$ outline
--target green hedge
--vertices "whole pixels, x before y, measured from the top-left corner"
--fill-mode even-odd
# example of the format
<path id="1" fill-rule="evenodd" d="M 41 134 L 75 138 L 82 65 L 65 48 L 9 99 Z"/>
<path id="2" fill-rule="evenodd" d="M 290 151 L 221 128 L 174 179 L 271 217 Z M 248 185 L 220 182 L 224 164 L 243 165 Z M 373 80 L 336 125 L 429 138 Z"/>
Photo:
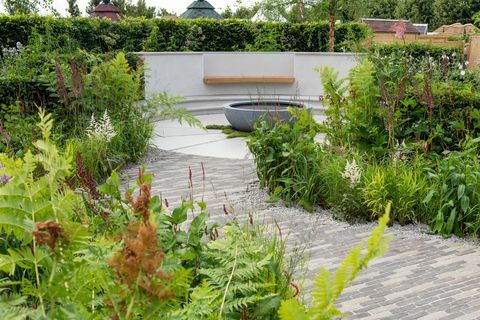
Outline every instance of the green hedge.
<path id="1" fill-rule="evenodd" d="M 56 18 L 43 16 L 21 15 L 11 16 L 1 15 L 0 20 L 0 46 L 4 47 L 13 46 L 18 42 L 26 44 L 35 32 L 41 35 L 48 34 L 54 35 L 59 44 L 72 40 L 76 41 L 77 46 L 87 51 L 102 52 L 121 50 L 129 52 L 146 50 L 153 51 L 231 51 L 244 50 L 256 44 L 259 37 L 272 36 L 278 44 L 279 51 L 290 51 L 307 52 L 326 51 L 328 44 L 328 22 L 308 23 L 259 23 L 243 20 L 223 20 L 219 21 L 206 19 L 192 20 L 144 19 L 143 18 L 127 19 L 115 23 L 105 19 L 79 18 Z M 365 25 L 358 23 L 346 23 L 336 26 L 336 51 L 349 50 L 353 44 L 365 39 L 369 33 L 369 29 Z"/>
<path id="2" fill-rule="evenodd" d="M 370 50 L 372 52 L 378 52 L 383 55 L 389 55 L 395 52 L 403 51 L 407 54 L 418 60 L 425 58 L 431 57 L 436 60 L 440 60 L 444 54 L 448 55 L 451 57 L 453 53 L 455 55 L 461 59 L 462 52 L 460 48 L 456 47 L 445 47 L 428 44 L 418 43 L 414 43 L 402 44 L 397 43 L 393 44 L 378 44 L 373 46 Z"/>

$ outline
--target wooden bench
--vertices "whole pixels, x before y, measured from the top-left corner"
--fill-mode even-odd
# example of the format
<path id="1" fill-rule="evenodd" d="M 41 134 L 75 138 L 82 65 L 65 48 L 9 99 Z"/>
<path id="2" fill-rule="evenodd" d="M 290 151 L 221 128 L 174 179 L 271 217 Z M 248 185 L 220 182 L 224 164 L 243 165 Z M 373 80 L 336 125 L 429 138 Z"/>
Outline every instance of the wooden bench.
<path id="1" fill-rule="evenodd" d="M 204 76 L 203 80 L 205 84 L 293 84 L 296 79 L 292 76 Z"/>

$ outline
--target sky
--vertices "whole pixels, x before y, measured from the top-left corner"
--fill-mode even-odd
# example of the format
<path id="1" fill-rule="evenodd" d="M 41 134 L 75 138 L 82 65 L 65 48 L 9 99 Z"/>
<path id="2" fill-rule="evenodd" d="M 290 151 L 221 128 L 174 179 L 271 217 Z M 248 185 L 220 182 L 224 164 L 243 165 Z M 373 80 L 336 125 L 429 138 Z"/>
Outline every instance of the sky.
<path id="1" fill-rule="evenodd" d="M 186 9 L 194 0 L 145 0 L 149 6 L 153 6 L 157 8 L 164 8 L 171 12 L 179 14 L 183 13 Z M 216 9 L 218 13 L 219 12 L 223 11 L 224 8 L 229 5 L 233 8 L 236 4 L 236 0 L 208 0 Z M 54 0 L 53 3 L 54 8 L 62 15 L 66 15 L 67 0 Z M 89 1 L 90 0 L 77 0 L 78 5 L 83 14 L 85 13 L 85 9 Z M 249 4 L 255 2 L 252 0 L 243 0 L 242 2 L 245 4 Z M 0 8 L 0 11 L 4 9 Z M 131 1 L 136 2 L 136 0 Z M 0 0 L 1 4 L 2 0 Z"/>

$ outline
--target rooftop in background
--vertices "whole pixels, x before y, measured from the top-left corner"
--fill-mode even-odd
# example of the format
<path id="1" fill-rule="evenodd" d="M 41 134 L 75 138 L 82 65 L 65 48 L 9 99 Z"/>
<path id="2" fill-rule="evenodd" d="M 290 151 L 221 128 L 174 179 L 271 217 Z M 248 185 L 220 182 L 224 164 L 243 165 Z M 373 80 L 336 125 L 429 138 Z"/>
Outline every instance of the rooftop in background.
<path id="1" fill-rule="evenodd" d="M 121 13 L 120 9 L 111 3 L 110 4 L 110 0 L 103 0 L 101 3 L 96 6 L 94 10 L 90 15 L 90 16 L 100 18 L 107 18 L 113 21 L 118 21 L 120 18 L 120 13 Z"/>
<path id="2" fill-rule="evenodd" d="M 421 35 L 425 35 L 428 34 L 428 24 L 413 24 L 417 30 Z"/>
<path id="3" fill-rule="evenodd" d="M 222 19 L 221 15 L 216 12 L 214 7 L 206 0 L 195 0 L 180 17 L 186 19 L 209 18 L 215 19 L 219 20 Z"/>
<path id="4" fill-rule="evenodd" d="M 456 36 L 460 37 L 465 35 L 469 35 L 477 33 L 479 30 L 474 25 L 470 23 L 469 24 L 453 23 L 455 24 L 448 25 L 444 25 L 435 30 L 434 33 L 439 34 L 441 34 L 449 36 Z"/>
<path id="5" fill-rule="evenodd" d="M 411 22 L 407 20 L 380 19 L 372 18 L 362 18 L 360 21 L 366 24 L 376 33 L 396 33 L 395 28 L 395 24 L 401 22 L 405 22 L 406 28 L 405 34 L 419 34 L 419 32 L 415 26 Z"/>

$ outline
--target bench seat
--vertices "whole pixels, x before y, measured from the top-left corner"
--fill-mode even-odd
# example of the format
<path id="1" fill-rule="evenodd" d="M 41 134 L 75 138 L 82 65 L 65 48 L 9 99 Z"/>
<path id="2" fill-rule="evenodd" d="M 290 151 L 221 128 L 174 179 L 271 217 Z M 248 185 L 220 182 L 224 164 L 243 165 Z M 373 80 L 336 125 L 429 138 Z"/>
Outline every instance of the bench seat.
<path id="1" fill-rule="evenodd" d="M 296 79 L 292 76 L 204 76 L 203 80 L 205 84 L 293 84 Z"/>

